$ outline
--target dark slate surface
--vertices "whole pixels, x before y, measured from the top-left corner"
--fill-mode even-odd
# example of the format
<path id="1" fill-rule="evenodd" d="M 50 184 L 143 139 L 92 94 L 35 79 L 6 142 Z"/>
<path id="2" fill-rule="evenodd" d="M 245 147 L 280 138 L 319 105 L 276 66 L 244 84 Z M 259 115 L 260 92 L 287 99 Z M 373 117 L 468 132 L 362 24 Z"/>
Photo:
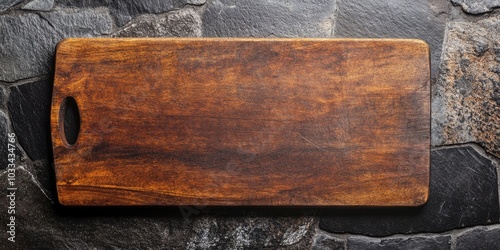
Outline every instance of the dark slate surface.
<path id="1" fill-rule="evenodd" d="M 211 37 L 277 37 L 330 37 L 333 25 L 333 16 L 335 8 L 335 0 L 295 1 L 272 1 L 274 0 L 251 1 L 213 0 L 207 3 L 208 5 L 203 17 L 203 35 Z"/>
<path id="2" fill-rule="evenodd" d="M 478 153 L 470 145 L 457 148 L 435 149 L 431 151 L 431 171 L 430 194 L 428 203 L 421 207 L 414 208 L 362 209 L 325 209 L 321 211 L 323 216 L 320 221 L 320 228 L 330 232 L 361 234 L 375 236 L 385 236 L 399 233 L 440 232 L 458 228 L 497 223 L 499 222 L 499 208 L 497 174 L 496 169 L 492 162 Z"/>
<path id="3" fill-rule="evenodd" d="M 61 39 L 69 37 L 89 37 L 102 35 L 111 33 L 113 24 L 112 19 L 108 11 L 104 9 L 94 9 L 70 10 L 64 9 L 38 14 L 25 12 L 17 15 L 0 15 L 0 81 L 4 81 L 13 82 L 20 79 L 24 79 L 44 75 L 50 75 L 53 69 L 53 61 L 56 45 Z"/>
<path id="4" fill-rule="evenodd" d="M 483 249 L 483 250 L 496 249 L 500 249 L 500 226 L 495 228 L 479 228 L 470 230 L 457 237 L 456 244 L 456 250 L 463 250 L 474 249 L 478 250 Z"/>
<path id="5" fill-rule="evenodd" d="M 451 236 L 437 236 L 426 236 L 404 237 L 399 237 L 384 239 L 379 239 L 364 237 L 348 237 L 347 249 L 352 250 L 367 250 L 390 249 L 410 249 L 414 250 L 441 249 L 451 249 Z"/>
<path id="6" fill-rule="evenodd" d="M 56 0 L 56 3 L 62 6 L 69 7 L 81 7 L 85 8 L 94 7 L 108 7 L 118 26 L 124 25 L 134 17 L 141 14 L 157 14 L 181 8 L 185 5 L 189 4 L 196 5 L 200 5 L 204 4 L 206 0 L 130 0 L 126 1 L 120 0 L 113 1 L 105 0 Z"/>
<path id="7" fill-rule="evenodd" d="M 12 16 L 6 15 L 0 16 L 0 53 L 0 81 L 13 81 L 24 78 L 32 77 L 37 75 L 46 74 L 49 69 L 49 65 L 53 63 L 51 52 L 55 51 L 55 46 L 59 39 L 60 39 L 55 31 L 52 32 L 50 25 L 42 21 L 40 17 L 34 14 L 28 14 L 20 16 Z M 36 45 L 32 44 L 36 41 Z"/>
<path id="8" fill-rule="evenodd" d="M 52 89 L 52 80 L 47 79 L 12 87 L 8 102 L 8 107 L 10 114 L 12 126 L 20 144 L 32 160 L 45 159 L 50 159 L 52 152 L 50 136 L 50 112 Z"/>
<path id="9" fill-rule="evenodd" d="M 437 72 L 446 25 L 448 17 L 447 13 L 451 4 L 449 1 L 437 0 L 379 0 L 375 1 L 371 0 L 343 1 L 338 2 L 338 14 L 335 25 L 334 37 L 360 37 L 393 38 L 397 37 L 402 38 L 416 38 L 424 40 L 431 46 L 431 62 L 433 77 Z"/>

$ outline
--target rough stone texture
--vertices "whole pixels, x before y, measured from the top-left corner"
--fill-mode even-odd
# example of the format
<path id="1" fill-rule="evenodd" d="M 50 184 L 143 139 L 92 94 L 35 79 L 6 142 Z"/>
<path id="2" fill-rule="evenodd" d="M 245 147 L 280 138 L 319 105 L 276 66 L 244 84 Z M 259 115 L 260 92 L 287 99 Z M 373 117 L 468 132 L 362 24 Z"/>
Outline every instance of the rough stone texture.
<path id="1" fill-rule="evenodd" d="M 456 250 L 479 249 L 500 249 L 500 226 L 495 226 L 493 227 L 482 227 L 466 231 L 466 232 L 458 236 L 456 242 Z"/>
<path id="2" fill-rule="evenodd" d="M 233 36 L 240 37 L 328 37 L 331 35 L 333 23 L 333 15 L 335 7 L 335 1 L 329 0 L 299 1 L 275 1 L 271 0 L 259 1 L 214 0 L 208 3 L 208 7 L 203 16 L 203 35 L 211 37 L 229 37 Z"/>
<path id="3" fill-rule="evenodd" d="M 470 14 L 481 14 L 483 13 L 490 12 L 495 8 L 500 7 L 500 0 L 450 0 L 456 5 L 460 5 L 463 11 Z"/>
<path id="4" fill-rule="evenodd" d="M 7 134 L 9 133 L 7 116 L 4 111 L 0 110 L 0 162 L 0 171 L 6 169 L 8 163 L 7 158 L 8 151 L 7 150 L 8 137 Z"/>
<path id="5" fill-rule="evenodd" d="M 207 0 L 130 0 L 126 1 L 122 0 L 113 1 L 105 0 L 56 0 L 56 3 L 63 6 L 72 7 L 82 7 L 86 8 L 91 7 L 108 7 L 118 26 L 122 26 L 132 19 L 134 17 L 141 14 L 157 14 L 181 8 L 187 4 L 198 5 L 204 4 Z"/>
<path id="6" fill-rule="evenodd" d="M 416 236 L 414 237 L 394 237 L 383 239 L 372 238 L 366 237 L 348 237 L 347 247 L 351 250 L 367 250 L 390 249 L 410 249 L 415 250 L 438 249 L 450 249 L 451 247 L 450 240 L 451 242 L 451 236 Z"/>
<path id="7" fill-rule="evenodd" d="M 16 238 L 20 240 L 13 244 L 4 242 L 14 249 L 124 249 L 205 249 L 210 247 L 220 249 L 261 248 L 287 248 L 304 249 L 311 244 L 309 234 L 314 232 L 314 218 L 307 216 L 286 216 L 286 211 L 280 215 L 279 212 L 268 214 L 250 209 L 241 209 L 231 214 L 236 209 L 218 209 L 188 208 L 198 212 L 184 218 L 176 207 L 152 208 L 67 208 L 52 203 L 55 198 L 55 191 L 53 187 L 53 171 L 48 164 L 33 165 L 28 163 L 17 169 L 17 183 L 20 188 L 17 194 L 16 213 L 18 225 Z M 7 199 L 0 199 L 2 211 L 6 210 L 5 203 Z M 3 187 L 0 191 L 0 197 L 6 197 L 6 191 Z M 2 212 L 0 218 L 6 222 L 6 213 Z M 0 173 L 0 180 L 4 178 L 4 173 Z"/>
<path id="8" fill-rule="evenodd" d="M 171 12 L 161 15 L 144 15 L 136 18 L 116 33 L 114 36 L 119 37 L 197 37 L 201 36 L 201 18 L 194 10 L 187 8 Z"/>
<path id="9" fill-rule="evenodd" d="M 21 8 L 25 10 L 46 11 L 49 11 L 53 8 L 54 4 L 54 0 L 32 0 L 34 1 L 29 2 Z"/>
<path id="10" fill-rule="evenodd" d="M 0 12 L 2 12 L 11 7 L 23 1 L 21 0 L 4 0 L 0 1 Z"/>
<path id="11" fill-rule="evenodd" d="M 438 68 L 445 28 L 448 17 L 447 12 L 450 7 L 449 1 L 435 0 L 382 0 L 378 1 L 366 0 L 350 1 L 344 0 L 339 2 L 338 11 L 338 15 L 335 22 L 334 37 L 359 37 L 364 38 L 368 37 L 383 38 L 415 38 L 424 40 L 430 45 L 431 51 L 431 64 L 432 76 L 434 77 Z"/>
<path id="12" fill-rule="evenodd" d="M 316 232 L 313 239 L 312 248 L 314 250 L 324 250 L 341 249 L 345 249 L 346 243 L 346 241 L 342 239 L 328 234 L 320 230 L 316 230 Z"/>
<path id="13" fill-rule="evenodd" d="M 104 9 L 95 9 L 91 10 L 57 10 L 49 13 L 37 14 L 28 13 L 17 15 L 4 15 L 0 16 L 0 55 L 0 81 L 7 81 L 11 82 L 17 80 L 46 74 L 50 74 L 53 67 L 53 56 L 55 52 L 55 45 L 62 39 L 68 37 L 88 37 L 111 33 L 112 25 L 111 15 Z"/>
<path id="14" fill-rule="evenodd" d="M 419 208 L 366 209 L 324 210 L 324 217 L 320 222 L 320 228 L 335 233 L 349 233 L 376 236 L 385 236 L 400 233 L 440 232 L 463 227 L 498 223 L 500 214 L 496 168 L 491 161 L 480 154 L 470 145 L 456 148 L 434 149 L 431 153 L 430 193 L 428 203 Z"/>
<path id="15" fill-rule="evenodd" d="M 6 108 L 7 96 L 7 91 L 5 87 L 1 85 L 1 82 L 0 85 L 0 109 L 4 109 Z"/>
<path id="16" fill-rule="evenodd" d="M 500 17 L 492 17 L 475 23 L 467 22 L 454 22 L 449 25 L 442 61 L 443 61 L 437 82 L 433 87 L 432 114 L 432 141 L 433 145 L 453 144 L 469 142 L 478 142 L 485 146 L 486 150 L 499 157 L 500 153 L 500 27 Z"/>
<path id="17" fill-rule="evenodd" d="M 12 125 L 15 133 L 20 144 L 32 160 L 45 159 L 50 159 L 52 150 L 51 146 L 50 131 L 50 110 L 52 90 L 52 80 L 41 80 L 35 82 L 23 84 L 15 87 L 11 87 L 11 90 L 8 103 L 8 107 L 11 118 Z"/>

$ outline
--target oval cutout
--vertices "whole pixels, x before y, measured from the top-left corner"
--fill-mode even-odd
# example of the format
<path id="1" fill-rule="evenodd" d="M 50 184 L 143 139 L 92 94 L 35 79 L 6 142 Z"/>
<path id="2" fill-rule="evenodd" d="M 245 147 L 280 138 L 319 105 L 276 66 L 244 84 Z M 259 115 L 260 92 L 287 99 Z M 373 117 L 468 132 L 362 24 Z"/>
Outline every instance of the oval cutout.
<path id="1" fill-rule="evenodd" d="M 59 120 L 59 124 L 62 131 L 61 136 L 63 141 L 66 146 L 73 146 L 77 141 L 80 129 L 80 115 L 78 107 L 76 100 L 72 97 L 66 97 L 61 103 Z"/>

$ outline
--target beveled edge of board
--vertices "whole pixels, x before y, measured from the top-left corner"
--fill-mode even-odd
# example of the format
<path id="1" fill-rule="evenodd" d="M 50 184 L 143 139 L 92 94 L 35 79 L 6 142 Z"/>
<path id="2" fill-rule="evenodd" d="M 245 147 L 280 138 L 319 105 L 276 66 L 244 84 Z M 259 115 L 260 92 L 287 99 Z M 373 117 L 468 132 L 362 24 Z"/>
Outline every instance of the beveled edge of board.
<path id="1" fill-rule="evenodd" d="M 93 38 L 87 37 L 78 38 L 68 37 L 70 38 L 65 38 L 59 41 L 56 46 L 56 59 L 60 50 L 65 50 L 64 46 L 68 46 L 72 43 L 76 43 L 97 41 L 102 42 L 102 41 L 113 42 L 113 41 L 120 42 L 143 42 L 147 41 L 151 42 L 158 41 L 180 41 L 178 42 L 195 41 L 220 42 L 229 42 L 233 41 L 238 42 L 281 42 L 285 41 L 292 42 L 329 42 L 333 41 L 354 42 L 362 41 L 363 42 L 401 42 L 418 44 L 427 50 L 430 59 L 430 47 L 428 43 L 422 39 L 410 38 L 265 38 L 243 37 L 229 37 L 225 38 L 219 37 L 162 37 L 155 38 L 149 37 L 145 38 L 129 37 L 114 38 L 102 37 L 97 37 Z"/>
<path id="2" fill-rule="evenodd" d="M 205 37 L 196 37 L 194 38 L 66 38 L 60 41 L 56 46 L 54 82 L 54 87 L 58 81 L 58 67 L 59 55 L 69 48 L 71 50 L 72 44 L 86 43 L 95 41 L 98 42 L 149 42 L 172 41 L 178 42 L 195 41 L 220 42 L 240 41 L 247 42 L 284 42 L 288 41 L 317 42 L 329 42 L 333 41 L 354 42 L 377 42 L 412 43 L 421 47 L 420 49 L 425 49 L 428 56 L 427 60 L 429 65 L 428 82 L 430 92 L 430 48 L 428 43 L 420 39 L 396 38 L 253 38 L 249 37 L 227 38 Z M 324 205 L 326 204 L 314 205 L 236 205 L 232 204 L 214 205 L 207 206 L 252 207 L 266 207 L 270 206 L 287 207 L 346 207 L 357 208 L 355 207 L 370 208 L 399 207 L 415 207 L 425 205 L 429 198 L 429 189 L 431 160 L 430 157 L 431 148 L 430 139 L 431 130 L 429 128 L 428 159 L 428 164 L 424 166 L 427 171 L 427 180 L 425 193 L 422 193 L 422 197 L 415 198 L 413 203 L 393 203 L 389 205 L 371 204 L 348 204 Z M 65 141 L 61 128 L 61 120 L 60 111 L 61 103 L 54 103 L 54 97 L 56 93 L 53 93 L 51 105 L 51 135 L 53 152 L 58 145 L 70 149 L 75 145 L 70 145 Z M 66 206 L 94 206 L 98 207 L 103 206 L 170 206 L 168 205 L 162 205 L 155 202 L 140 202 L 136 204 L 129 203 L 108 205 L 103 203 L 90 205 L 84 205 L 68 202 L 59 195 L 61 191 L 66 193 L 73 192 L 79 193 L 75 190 L 64 190 L 57 182 L 58 164 L 54 158 L 54 170 L 56 174 L 56 188 L 60 204 Z M 428 119 L 431 120 L 431 95 L 429 92 L 428 108 Z M 183 204 L 186 205 L 201 205 L 199 204 Z M 182 204 L 176 204 L 175 206 L 182 206 Z"/>

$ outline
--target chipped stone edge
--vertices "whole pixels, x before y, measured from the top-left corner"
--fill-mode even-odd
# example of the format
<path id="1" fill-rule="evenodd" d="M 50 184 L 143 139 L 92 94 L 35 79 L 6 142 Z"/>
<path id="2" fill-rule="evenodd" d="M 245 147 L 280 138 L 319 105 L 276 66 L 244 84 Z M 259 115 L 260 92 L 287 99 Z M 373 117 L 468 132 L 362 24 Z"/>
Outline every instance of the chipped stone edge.
<path id="1" fill-rule="evenodd" d="M 406 239 L 422 237 L 422 238 L 433 237 L 446 236 L 450 236 L 450 249 L 455 249 L 457 238 L 460 236 L 477 229 L 487 230 L 487 231 L 496 229 L 500 228 L 500 224 L 494 224 L 490 225 L 480 225 L 471 227 L 456 229 L 451 230 L 437 233 L 424 233 L 402 234 L 394 234 L 389 236 L 379 237 L 375 237 L 357 234 L 343 233 L 344 234 L 336 233 L 331 233 L 317 228 L 313 237 L 312 247 L 314 247 L 315 242 L 317 235 L 322 234 L 327 236 L 344 242 L 344 249 L 348 249 L 348 243 L 349 239 L 353 238 L 357 238 L 364 239 L 371 242 L 378 241 L 380 242 L 384 240 L 397 239 Z"/>
<path id="2" fill-rule="evenodd" d="M 486 4 L 483 4 L 482 8 L 479 9 L 479 8 L 472 10 L 467 11 L 466 9 L 469 7 L 470 8 L 474 8 L 473 5 L 475 4 L 469 5 L 465 2 L 459 3 L 461 2 L 456 2 L 452 0 L 451 2 L 453 6 L 460 7 L 461 11 L 466 14 L 469 15 L 473 15 L 475 16 L 487 14 L 492 12 L 495 10 L 500 8 L 500 5 L 496 5 L 490 6 Z"/>
<path id="3" fill-rule="evenodd" d="M 338 15 L 340 11 L 339 4 L 341 0 L 336 0 L 334 5 L 334 9 L 333 12 L 331 16 L 331 23 L 332 21 L 331 28 L 330 37 L 335 37 L 335 33 L 337 22 Z"/>
<path id="4" fill-rule="evenodd" d="M 113 23 L 112 32 L 109 34 L 102 35 L 102 37 L 115 37 L 116 34 L 128 27 L 129 27 L 145 18 L 152 17 L 159 18 L 167 15 L 173 12 L 176 12 L 185 9 L 190 9 L 194 11 L 200 18 L 200 26 L 203 27 L 202 23 L 203 21 L 201 17 L 207 7 L 206 1 L 201 4 L 196 4 L 186 3 L 180 7 L 176 8 L 170 9 L 166 11 L 158 13 L 144 13 L 133 16 L 129 21 L 120 26 L 113 17 Z M 109 12 L 109 7 L 102 7 L 108 9 Z"/>
<path id="5" fill-rule="evenodd" d="M 495 166 L 498 166 L 500 163 L 500 159 L 495 156 L 492 154 L 487 152 L 479 143 L 475 142 L 467 142 L 465 143 L 454 144 L 444 145 L 438 145 L 431 147 L 431 150 L 435 150 L 451 148 L 459 148 L 469 146 L 471 147 L 478 153 L 482 156 L 492 161 Z"/>
<path id="6" fill-rule="evenodd" d="M 343 249 L 347 249 L 347 242 L 348 236 L 352 234 L 350 234 L 344 233 L 346 234 L 341 234 L 331 233 L 320 229 L 319 227 L 319 223 L 316 223 L 315 229 L 312 241 L 311 243 L 313 248 L 315 246 L 317 238 L 316 236 L 321 235 L 319 234 L 324 235 L 330 238 L 336 239 L 343 242 Z"/>
<path id="7" fill-rule="evenodd" d="M 49 0 L 51 1 L 49 9 L 37 8 L 40 7 L 35 4 L 38 4 L 37 0 L 33 0 L 24 4 L 21 8 L 22 10 L 35 11 L 47 12 L 51 11 L 54 7 L 55 5 L 55 1 L 53 0 Z"/>
<path id="8" fill-rule="evenodd" d="M 38 81 L 45 80 L 49 80 L 50 76 L 49 74 L 45 74 L 41 75 L 25 78 L 18 79 L 14 81 L 1 81 L 0 79 L 0 85 L 4 87 L 5 89 L 9 89 L 10 87 L 14 87 L 22 85 L 27 84 Z"/>
<path id="9" fill-rule="evenodd" d="M 115 26 L 111 29 L 113 30 L 110 34 L 102 35 L 104 37 L 116 38 L 119 33 L 125 30 L 134 25 L 150 18 L 159 18 L 166 17 L 171 14 L 174 14 L 183 10 L 192 11 L 196 14 L 199 19 L 200 25 L 199 23 L 200 34 L 196 34 L 196 37 L 203 37 L 203 22 L 202 15 L 206 8 L 206 4 L 198 5 L 190 4 L 186 4 L 182 7 L 173 9 L 160 13 L 148 13 L 140 14 L 135 16 L 128 22 L 121 26 Z M 114 21 L 114 25 L 116 25 Z"/>

